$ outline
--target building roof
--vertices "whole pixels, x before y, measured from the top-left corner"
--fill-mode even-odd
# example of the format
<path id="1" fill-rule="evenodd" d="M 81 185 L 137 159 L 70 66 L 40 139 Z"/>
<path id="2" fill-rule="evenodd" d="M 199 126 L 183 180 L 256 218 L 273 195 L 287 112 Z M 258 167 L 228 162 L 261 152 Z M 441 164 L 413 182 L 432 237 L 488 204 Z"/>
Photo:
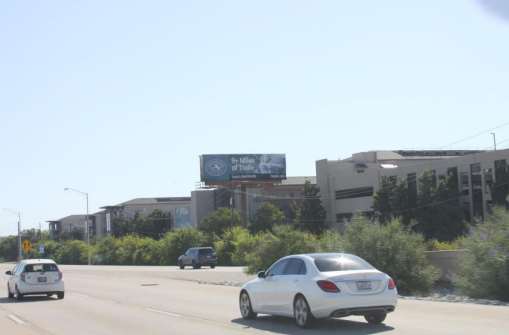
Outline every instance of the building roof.
<path id="1" fill-rule="evenodd" d="M 116 205 L 108 206 L 104 206 L 100 208 L 105 209 L 113 207 L 122 207 L 132 205 L 148 205 L 169 203 L 178 202 L 191 202 L 191 197 L 148 197 L 146 198 L 136 198 L 120 203 Z"/>
<path id="2" fill-rule="evenodd" d="M 305 184 L 306 181 L 308 181 L 312 184 L 316 184 L 316 176 L 293 176 L 289 177 L 286 177 L 288 178 L 281 181 L 281 185 L 301 185 Z"/>
<path id="3" fill-rule="evenodd" d="M 374 163 L 384 161 L 416 160 L 438 160 L 459 157 L 474 154 L 486 152 L 482 150 L 376 150 L 364 152 L 354 153 L 351 157 L 343 160 L 349 162 L 362 162 L 360 163 L 369 162 Z"/>
<path id="4" fill-rule="evenodd" d="M 57 220 L 50 220 L 46 222 L 58 222 L 66 220 L 69 220 L 82 219 L 86 217 L 86 214 L 75 214 L 73 215 L 69 215 L 64 217 Z M 91 213 L 90 216 L 92 215 Z"/>

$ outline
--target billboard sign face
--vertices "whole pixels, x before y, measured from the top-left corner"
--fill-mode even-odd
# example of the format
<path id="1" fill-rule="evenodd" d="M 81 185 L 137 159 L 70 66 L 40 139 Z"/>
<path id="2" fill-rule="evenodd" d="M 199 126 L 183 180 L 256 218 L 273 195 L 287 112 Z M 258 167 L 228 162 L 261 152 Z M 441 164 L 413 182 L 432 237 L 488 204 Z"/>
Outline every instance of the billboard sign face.
<path id="1" fill-rule="evenodd" d="M 286 179 L 286 160 L 284 154 L 232 154 L 230 155 L 203 155 L 200 157 L 201 161 L 201 180 L 204 182 L 225 182 L 238 180 L 239 181 L 266 181 Z"/>

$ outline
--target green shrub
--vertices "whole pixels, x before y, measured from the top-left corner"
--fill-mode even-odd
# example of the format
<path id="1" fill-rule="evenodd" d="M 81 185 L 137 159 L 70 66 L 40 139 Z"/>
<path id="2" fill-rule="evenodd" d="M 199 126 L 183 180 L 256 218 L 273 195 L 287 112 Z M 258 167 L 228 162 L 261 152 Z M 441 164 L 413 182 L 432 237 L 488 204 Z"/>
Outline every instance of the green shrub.
<path id="1" fill-rule="evenodd" d="M 325 232 L 319 237 L 318 242 L 318 248 L 320 252 L 343 252 L 345 244 L 344 239 L 339 232 L 330 230 Z"/>
<path id="2" fill-rule="evenodd" d="M 70 240 L 62 243 L 61 247 L 56 250 L 54 258 L 57 263 L 66 264 L 88 264 L 88 248 L 86 243 L 80 240 Z"/>
<path id="3" fill-rule="evenodd" d="M 248 267 L 247 270 L 248 273 L 254 273 L 257 271 L 266 269 L 279 258 L 292 254 L 308 253 L 318 251 L 318 246 L 317 239 L 314 235 L 293 229 L 289 226 L 277 226 L 270 232 L 261 233 L 257 236 L 256 245 L 251 252 L 246 255 L 245 259 Z"/>
<path id="4" fill-rule="evenodd" d="M 396 219 L 383 225 L 373 223 L 362 217 L 357 217 L 347 228 L 345 234 L 345 249 L 349 252 L 363 258 L 375 267 L 391 276 L 397 283 L 399 291 L 404 294 L 415 293 L 428 293 L 438 276 L 437 270 L 428 264 L 425 255 L 425 244 L 422 235 L 408 231 Z"/>
<path id="5" fill-rule="evenodd" d="M 235 227 L 228 230 L 223 234 L 222 238 L 218 239 L 214 242 L 214 247 L 218 257 L 218 264 L 223 265 L 233 265 L 237 266 L 246 264 L 246 255 L 256 248 L 259 241 L 258 235 L 253 235 L 246 229 L 242 227 Z"/>
<path id="6" fill-rule="evenodd" d="M 120 239 L 116 244 L 117 249 L 116 252 L 117 259 L 116 263 L 123 265 L 152 265 L 159 264 L 160 260 L 160 250 L 158 241 L 147 237 L 142 237 L 134 235 L 129 235 Z"/>
<path id="7" fill-rule="evenodd" d="M 468 251 L 465 255 L 461 264 L 459 274 L 459 278 L 457 284 L 461 291 L 471 297 L 476 298 L 499 299 L 497 300 L 509 301 L 509 213 L 503 209 L 497 208 L 484 224 L 479 224 L 473 231 L 471 235 L 464 240 L 464 246 Z"/>
<path id="8" fill-rule="evenodd" d="M 187 249 L 192 247 L 207 246 L 203 244 L 207 242 L 207 240 L 203 233 L 194 228 L 186 228 L 173 231 L 166 234 L 161 241 L 159 249 L 160 251 L 160 265 L 175 265 L 179 256 L 183 254 Z"/>

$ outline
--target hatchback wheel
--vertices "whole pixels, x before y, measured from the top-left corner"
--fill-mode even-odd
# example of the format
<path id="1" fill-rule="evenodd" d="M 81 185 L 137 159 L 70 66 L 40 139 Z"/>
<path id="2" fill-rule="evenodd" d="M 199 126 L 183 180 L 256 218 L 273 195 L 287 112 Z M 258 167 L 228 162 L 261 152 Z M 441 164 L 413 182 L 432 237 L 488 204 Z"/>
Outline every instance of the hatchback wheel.
<path id="1" fill-rule="evenodd" d="M 364 316 L 366 320 L 369 324 L 381 324 L 385 319 L 387 314 L 385 313 L 387 312 L 374 312 L 364 315 Z"/>
<path id="2" fill-rule="evenodd" d="M 245 319 L 252 319 L 256 317 L 257 313 L 253 312 L 252 307 L 248 293 L 246 291 L 242 291 L 240 295 L 239 300 L 239 305 L 242 317 Z"/>
<path id="3" fill-rule="evenodd" d="M 9 284 L 7 284 L 8 296 L 9 299 L 13 299 L 14 298 L 14 294 L 10 292 L 10 289 Z"/>
<path id="4" fill-rule="evenodd" d="M 178 264 L 180 269 L 184 269 L 185 267 L 182 261 L 178 261 L 180 262 Z"/>
<path id="5" fill-rule="evenodd" d="M 306 328 L 310 326 L 313 320 L 313 316 L 312 315 L 308 304 L 305 298 L 301 295 L 298 295 L 294 302 L 294 315 L 295 321 L 298 326 L 302 328 Z"/>
<path id="6" fill-rule="evenodd" d="M 24 297 L 23 294 L 20 293 L 17 287 L 15 289 L 16 294 L 15 292 L 15 296 L 16 300 L 20 301 L 23 300 Z"/>

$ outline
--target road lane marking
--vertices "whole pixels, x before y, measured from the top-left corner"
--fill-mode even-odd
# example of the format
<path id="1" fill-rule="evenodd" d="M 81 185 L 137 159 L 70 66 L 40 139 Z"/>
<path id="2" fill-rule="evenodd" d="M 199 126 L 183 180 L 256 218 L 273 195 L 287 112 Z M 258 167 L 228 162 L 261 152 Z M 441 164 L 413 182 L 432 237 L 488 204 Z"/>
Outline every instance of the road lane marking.
<path id="1" fill-rule="evenodd" d="M 7 317 L 12 321 L 13 321 L 18 324 L 21 325 L 23 325 L 27 323 L 25 322 L 14 315 L 13 314 L 9 314 Z"/>
<path id="2" fill-rule="evenodd" d="M 71 295 L 80 297 L 89 298 L 90 298 L 90 296 L 85 294 L 73 292 L 72 291 Z"/>
<path id="3" fill-rule="evenodd" d="M 165 311 L 155 309 L 151 308 L 146 308 L 146 310 L 151 312 L 165 315 L 174 317 L 178 317 L 179 318 L 183 316 L 181 315 Z"/>

